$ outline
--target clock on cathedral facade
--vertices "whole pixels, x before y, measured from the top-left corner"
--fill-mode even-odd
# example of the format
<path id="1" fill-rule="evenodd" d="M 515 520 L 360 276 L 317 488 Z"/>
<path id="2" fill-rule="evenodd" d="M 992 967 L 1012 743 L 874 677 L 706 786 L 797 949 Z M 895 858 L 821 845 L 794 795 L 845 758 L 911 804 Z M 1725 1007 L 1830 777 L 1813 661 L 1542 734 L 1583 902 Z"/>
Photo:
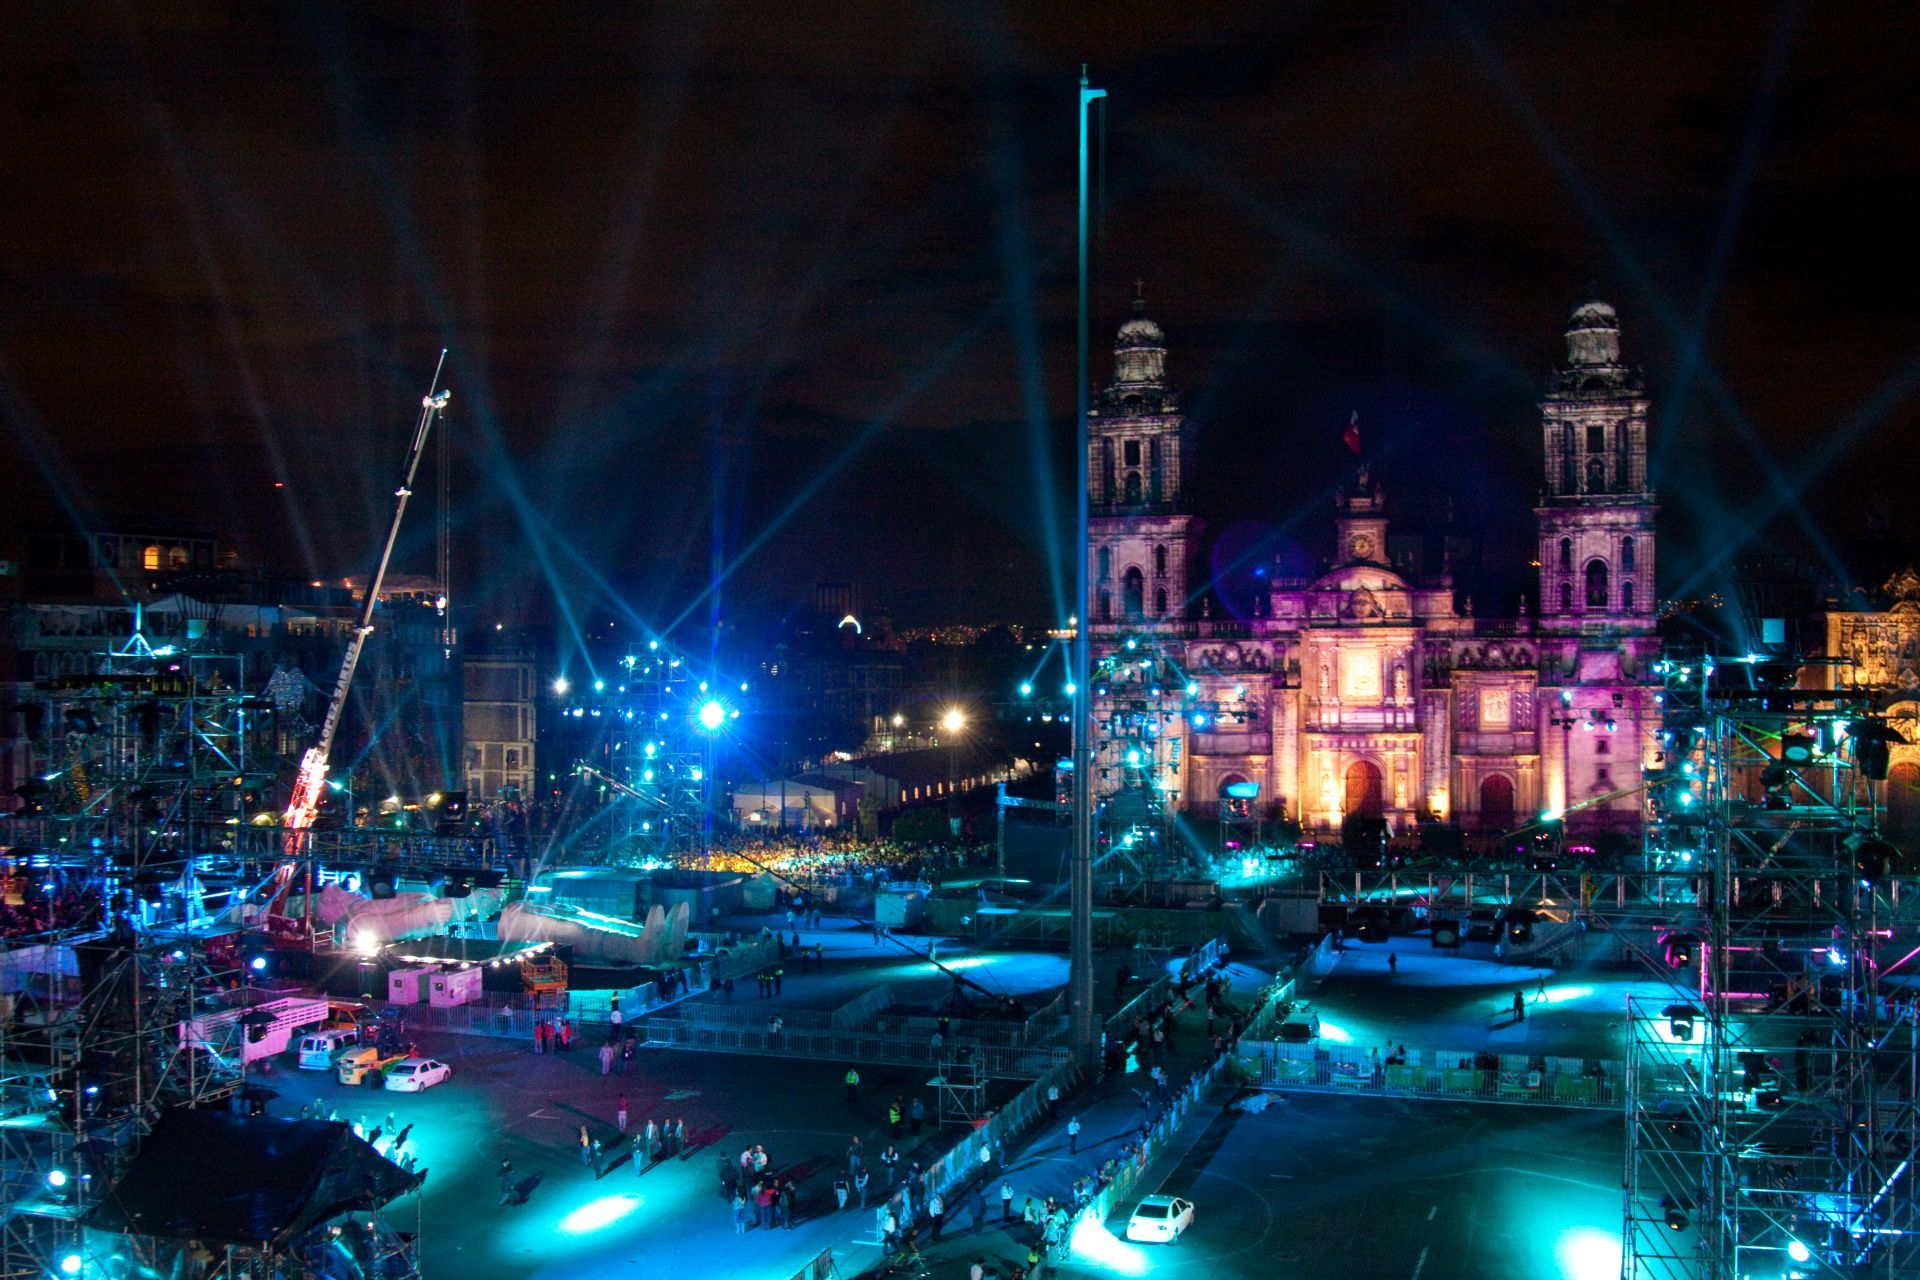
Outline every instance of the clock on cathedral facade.
<path id="1" fill-rule="evenodd" d="M 1657 753 L 1654 496 L 1647 481 L 1647 402 L 1637 372 L 1621 362 L 1617 316 L 1607 303 L 1589 300 L 1572 311 L 1565 352 L 1540 403 L 1543 450 L 1536 608 L 1511 618 L 1476 617 L 1446 575 L 1407 577 L 1389 561 L 1386 499 L 1366 466 L 1334 503 L 1336 562 L 1314 580 L 1267 579 L 1250 618 L 1215 618 L 1203 566 L 1204 527 L 1185 490 L 1195 433 L 1166 377 L 1166 338 L 1140 301 L 1117 335 L 1112 381 L 1097 393 L 1089 418 L 1091 635 L 1095 663 L 1112 674 L 1094 687 L 1096 795 L 1110 812 L 1180 811 L 1210 819 L 1230 793 L 1313 830 L 1337 829 L 1348 817 L 1382 818 L 1398 831 L 1420 821 L 1453 821 L 1470 831 L 1509 831 L 1545 811 L 1566 814 L 1569 829 L 1638 829 L 1640 771 Z"/>

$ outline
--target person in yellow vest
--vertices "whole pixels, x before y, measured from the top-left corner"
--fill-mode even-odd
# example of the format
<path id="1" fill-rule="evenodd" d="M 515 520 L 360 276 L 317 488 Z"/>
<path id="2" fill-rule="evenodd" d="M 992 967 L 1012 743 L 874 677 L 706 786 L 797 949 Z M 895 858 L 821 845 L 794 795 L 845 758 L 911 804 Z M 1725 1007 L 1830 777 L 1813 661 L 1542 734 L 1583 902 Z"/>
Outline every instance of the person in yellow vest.
<path id="1" fill-rule="evenodd" d="M 857 1069 L 849 1068 L 845 1076 L 845 1095 L 846 1101 L 849 1105 L 856 1104 L 858 1100 L 858 1089 L 860 1078 Z"/>

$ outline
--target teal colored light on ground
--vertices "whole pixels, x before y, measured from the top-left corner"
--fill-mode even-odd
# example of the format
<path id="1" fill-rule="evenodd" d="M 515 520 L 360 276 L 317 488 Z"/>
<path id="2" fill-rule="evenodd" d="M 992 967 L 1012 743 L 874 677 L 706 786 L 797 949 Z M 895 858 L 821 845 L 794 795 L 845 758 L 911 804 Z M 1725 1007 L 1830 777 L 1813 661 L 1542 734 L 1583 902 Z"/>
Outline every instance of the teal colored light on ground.
<path id="1" fill-rule="evenodd" d="M 1114 1275 L 1125 1276 L 1143 1276 L 1150 1268 L 1150 1262 L 1144 1250 L 1117 1237 L 1105 1226 L 1088 1218 L 1082 1218 L 1073 1229 L 1070 1241 L 1070 1251 L 1075 1261 Z"/>
<path id="2" fill-rule="evenodd" d="M 1590 986 L 1574 985 L 1547 987 L 1544 999 L 1549 1004 L 1563 1003 L 1583 998 L 1593 994 L 1594 988 Z"/>
<path id="3" fill-rule="evenodd" d="M 1338 1025 L 1322 1019 L 1320 1025 L 1320 1035 L 1322 1039 L 1330 1043 L 1349 1044 L 1355 1042 L 1352 1034 Z"/>
<path id="4" fill-rule="evenodd" d="M 574 1210 L 560 1220 L 559 1229 L 566 1234 L 579 1235 L 600 1231 L 625 1218 L 640 1206 L 640 1197 L 632 1195 L 615 1195 L 598 1198 Z"/>
<path id="5" fill-rule="evenodd" d="M 1618 1280 L 1622 1266 L 1622 1247 L 1618 1235 L 1594 1227 L 1582 1226 L 1568 1229 L 1559 1236 L 1555 1248 L 1555 1258 L 1562 1280 Z"/>

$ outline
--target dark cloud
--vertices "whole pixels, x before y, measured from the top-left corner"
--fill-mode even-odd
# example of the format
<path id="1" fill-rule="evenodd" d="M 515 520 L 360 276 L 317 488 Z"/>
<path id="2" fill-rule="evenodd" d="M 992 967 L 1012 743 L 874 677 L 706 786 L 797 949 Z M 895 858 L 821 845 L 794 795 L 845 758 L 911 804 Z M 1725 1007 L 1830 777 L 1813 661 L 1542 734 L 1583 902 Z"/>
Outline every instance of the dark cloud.
<path id="1" fill-rule="evenodd" d="M 0 502 L 23 519 L 57 511 L 47 474 L 71 475 L 97 509 L 163 509 L 218 523 L 248 554 L 302 571 L 349 572 L 366 557 L 434 351 L 451 344 L 468 598 L 538 600 L 548 555 L 568 592 L 586 592 L 590 565 L 650 617 L 679 614 L 710 570 L 760 539 L 723 598 L 794 597 L 819 578 L 849 578 L 907 612 L 1035 613 L 1053 598 L 1027 416 L 1039 393 L 1063 512 L 1072 333 L 1072 73 L 1084 58 L 1111 92 L 1097 331 L 1104 336 L 1143 277 L 1202 425 L 1200 477 L 1214 516 L 1233 527 L 1311 516 L 1341 464 L 1336 434 L 1353 406 L 1387 446 L 1396 493 L 1448 488 L 1521 535 L 1536 468 L 1531 405 L 1567 307 L 1592 278 L 1621 306 L 1628 348 L 1664 402 L 1664 569 L 1678 582 L 1723 553 L 1730 515 L 1770 482 L 1751 441 L 1812 488 L 1812 510 L 1844 549 L 1864 490 L 1910 491 L 1914 298 L 1913 10 L 1906 6 L 1172 6 L 1118 3 L 1081 6 L 668 4 L 263 6 L 224 3 L 37 8 L 1 48 L 0 368 L 10 418 Z M 411 529 L 405 554 L 431 564 L 426 524 Z M 1817 477 L 1796 464 L 1820 448 L 1837 460 Z M 1775 520 L 1767 545 L 1806 533 Z"/>

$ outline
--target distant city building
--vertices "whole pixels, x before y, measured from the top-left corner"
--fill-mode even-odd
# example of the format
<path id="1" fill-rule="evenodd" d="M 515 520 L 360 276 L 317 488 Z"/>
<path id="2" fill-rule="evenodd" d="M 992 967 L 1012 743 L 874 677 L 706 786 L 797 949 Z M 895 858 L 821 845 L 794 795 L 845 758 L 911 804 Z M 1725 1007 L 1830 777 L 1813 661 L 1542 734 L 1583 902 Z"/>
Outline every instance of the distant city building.
<path id="1" fill-rule="evenodd" d="M 462 719 L 465 748 L 465 787 L 474 802 L 496 799 L 527 799 L 535 793 L 538 668 L 532 650 L 499 643 L 468 654 L 462 665 L 463 696 Z"/>
<path id="2" fill-rule="evenodd" d="M 1635 829 L 1641 771 L 1657 752 L 1654 501 L 1647 477 L 1647 402 L 1637 373 L 1621 362 L 1615 310 L 1594 300 L 1575 308 L 1566 331 L 1567 352 L 1540 405 L 1543 446 L 1536 609 L 1508 618 L 1477 617 L 1448 573 L 1422 574 L 1410 559 L 1391 556 L 1389 508 L 1380 481 L 1365 463 L 1335 504 L 1335 555 L 1314 579 L 1264 578 L 1250 618 L 1215 617 L 1201 524 L 1186 485 L 1196 433 L 1166 377 L 1166 338 L 1140 302 L 1118 333 L 1113 378 L 1090 410 L 1092 649 L 1107 671 L 1094 688 L 1097 792 L 1117 815 L 1176 810 L 1212 817 L 1231 794 L 1313 829 L 1339 828 L 1348 818 L 1382 819 L 1396 829 L 1435 819 L 1493 833 L 1566 810 L 1570 827 Z"/>
<path id="3" fill-rule="evenodd" d="M 1877 609 L 1864 600 L 1855 608 L 1828 608 L 1819 620 L 1823 652 L 1828 661 L 1808 667 L 1801 682 L 1812 687 L 1871 693 L 1883 708 L 1890 728 L 1903 740 L 1889 744 L 1890 767 L 1884 787 L 1885 827 L 1898 841 L 1920 840 L 1920 574 L 1908 567 L 1893 575 L 1880 589 Z"/>

